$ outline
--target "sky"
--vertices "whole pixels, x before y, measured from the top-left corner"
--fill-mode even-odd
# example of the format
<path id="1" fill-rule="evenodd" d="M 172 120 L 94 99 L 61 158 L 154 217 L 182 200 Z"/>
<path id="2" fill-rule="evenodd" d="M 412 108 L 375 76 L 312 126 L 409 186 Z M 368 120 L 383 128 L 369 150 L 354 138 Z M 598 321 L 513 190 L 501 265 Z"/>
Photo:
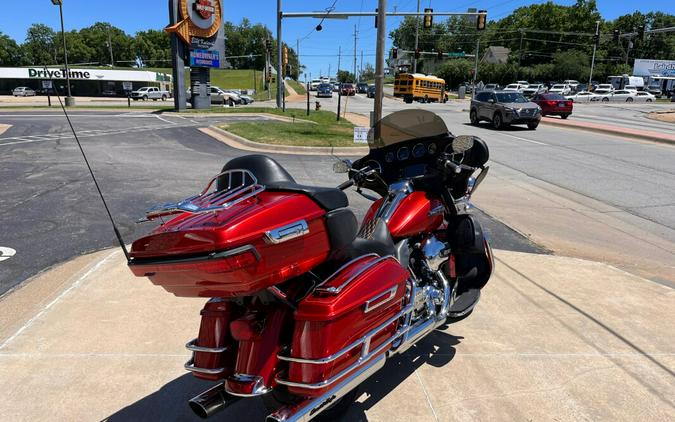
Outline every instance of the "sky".
<path id="1" fill-rule="evenodd" d="M 340 68 L 352 71 L 354 62 L 354 28 L 356 24 L 358 35 L 356 53 L 357 67 L 361 65 L 361 52 L 363 52 L 363 64 L 369 63 L 374 64 L 376 31 L 372 16 L 345 20 L 325 20 L 322 32 L 314 31 L 318 19 L 289 19 L 284 21 L 282 39 L 294 48 L 299 40 L 300 59 L 312 76 L 325 75 L 330 71 L 334 76 L 338 63 L 338 50 L 342 51 Z M 132 34 L 141 30 L 162 28 L 168 24 L 168 0 L 115 0 L 111 1 L 95 0 L 63 0 L 64 22 L 66 31 L 89 26 L 98 21 L 108 22 Z M 10 36 L 20 43 L 24 41 L 27 28 L 33 23 L 43 23 L 60 30 L 58 7 L 52 5 L 51 0 L 0 0 L 3 4 L 3 11 L 0 17 L 0 31 Z M 269 27 L 276 37 L 276 0 L 259 0 L 239 1 L 223 0 L 224 19 L 238 24 L 244 16 L 254 23 L 262 23 Z M 488 10 L 488 20 L 496 20 L 506 16 L 516 8 L 538 2 L 523 0 L 485 0 L 481 2 L 462 0 L 421 0 L 421 8 L 432 7 L 436 11 L 465 11 L 470 7 Z M 598 8 L 604 19 L 609 19 L 638 10 L 642 12 L 657 11 L 675 14 L 675 0 L 620 1 L 616 0 L 597 0 Z M 377 0 L 282 0 L 284 11 L 323 11 L 335 2 L 335 11 L 373 11 L 377 6 Z M 387 10 L 416 11 L 416 0 L 388 0 Z M 387 22 L 387 33 L 398 25 L 400 18 L 389 18 Z M 572 5 L 576 0 L 553 0 L 557 4 Z M 387 49 L 391 47 L 391 40 L 387 39 Z M 30 3 L 30 10 L 25 9 Z"/>

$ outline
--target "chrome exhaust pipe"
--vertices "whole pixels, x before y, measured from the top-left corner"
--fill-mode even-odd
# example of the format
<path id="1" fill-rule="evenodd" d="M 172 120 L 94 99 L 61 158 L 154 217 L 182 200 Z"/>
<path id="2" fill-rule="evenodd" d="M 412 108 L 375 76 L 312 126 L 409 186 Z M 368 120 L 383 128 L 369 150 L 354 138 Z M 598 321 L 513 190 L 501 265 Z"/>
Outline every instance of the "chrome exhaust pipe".
<path id="1" fill-rule="evenodd" d="M 384 366 L 386 359 L 386 354 L 381 354 L 365 365 L 356 372 L 347 377 L 342 381 L 322 395 L 317 397 L 303 400 L 293 405 L 285 405 L 266 417 L 266 422 L 307 422 L 329 407 L 335 402 L 351 391 Z"/>
<path id="2" fill-rule="evenodd" d="M 212 388 L 189 400 L 188 403 L 190 407 L 196 415 L 204 419 L 205 419 L 222 410 L 223 410 L 240 399 L 240 397 L 233 396 L 227 393 L 224 388 L 224 383 L 220 383 Z"/>

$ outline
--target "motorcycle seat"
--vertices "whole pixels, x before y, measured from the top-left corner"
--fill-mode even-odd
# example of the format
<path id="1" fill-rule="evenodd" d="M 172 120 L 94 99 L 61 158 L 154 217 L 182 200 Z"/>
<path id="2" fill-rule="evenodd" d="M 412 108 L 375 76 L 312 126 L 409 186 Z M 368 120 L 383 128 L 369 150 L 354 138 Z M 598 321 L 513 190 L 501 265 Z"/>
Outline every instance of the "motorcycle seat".
<path id="1" fill-rule="evenodd" d="M 345 262 L 369 253 L 375 253 L 381 256 L 385 256 L 390 255 L 397 256 L 396 248 L 387 225 L 383 220 L 379 220 L 375 223 L 371 232 L 367 233 L 367 237 L 357 237 L 358 224 L 354 215 L 349 209 L 340 209 L 327 214 L 327 225 L 332 252 L 329 261 Z M 359 233 L 361 236 L 365 233 Z"/>
<path id="2" fill-rule="evenodd" d="M 276 191 L 300 193 L 309 197 L 325 210 L 330 211 L 348 206 L 348 200 L 346 194 L 337 188 L 300 185 L 294 179 L 277 161 L 267 156 L 258 154 L 251 154 L 232 159 L 225 164 L 222 171 L 241 169 L 249 170 L 255 176 L 259 183 L 265 186 L 266 190 L 271 191 Z M 224 178 L 218 180 L 217 187 L 218 190 L 224 189 L 226 181 Z"/>

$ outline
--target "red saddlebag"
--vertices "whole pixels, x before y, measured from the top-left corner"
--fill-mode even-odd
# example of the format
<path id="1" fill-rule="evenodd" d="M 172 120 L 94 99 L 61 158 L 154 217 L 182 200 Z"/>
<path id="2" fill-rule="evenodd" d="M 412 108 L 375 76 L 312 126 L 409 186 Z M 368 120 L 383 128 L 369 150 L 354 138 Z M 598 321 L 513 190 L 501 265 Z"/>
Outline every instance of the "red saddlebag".
<path id="1" fill-rule="evenodd" d="M 395 338 L 403 308 L 409 274 L 396 259 L 390 256 L 381 258 L 373 253 L 356 259 L 346 264 L 332 275 L 311 294 L 300 303 L 295 315 L 295 327 L 289 356 L 281 356 L 282 360 L 289 361 L 287 379 L 277 379 L 280 384 L 287 385 L 290 392 L 305 396 L 316 396 L 325 392 L 334 384 L 374 357 L 385 352 Z"/>

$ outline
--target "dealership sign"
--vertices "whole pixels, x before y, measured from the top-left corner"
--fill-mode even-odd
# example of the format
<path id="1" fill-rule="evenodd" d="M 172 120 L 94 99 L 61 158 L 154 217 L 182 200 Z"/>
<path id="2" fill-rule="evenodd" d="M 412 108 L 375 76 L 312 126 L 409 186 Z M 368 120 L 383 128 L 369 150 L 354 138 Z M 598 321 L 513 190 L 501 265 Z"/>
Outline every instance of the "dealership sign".
<path id="1" fill-rule="evenodd" d="M 675 76 L 675 60 L 662 60 L 640 59 L 635 59 L 634 66 L 633 75 L 638 76 Z"/>
<path id="2" fill-rule="evenodd" d="M 224 47 L 224 32 L 222 22 L 222 0 L 176 0 L 178 4 L 179 17 L 176 23 L 166 27 L 165 31 L 176 35 L 189 49 L 189 62 L 191 67 L 218 68 L 225 65 L 224 58 L 225 54 Z"/>
<path id="3" fill-rule="evenodd" d="M 40 69 L 28 68 L 28 74 L 29 78 L 61 79 L 66 79 L 66 69 Z M 68 71 L 68 75 L 70 79 L 90 79 L 91 75 L 89 71 L 81 71 L 72 69 Z"/>
<path id="4" fill-rule="evenodd" d="M 220 56 L 218 51 L 212 50 L 207 50 L 195 49 L 190 51 L 190 66 L 199 67 L 207 67 L 220 68 Z"/>

